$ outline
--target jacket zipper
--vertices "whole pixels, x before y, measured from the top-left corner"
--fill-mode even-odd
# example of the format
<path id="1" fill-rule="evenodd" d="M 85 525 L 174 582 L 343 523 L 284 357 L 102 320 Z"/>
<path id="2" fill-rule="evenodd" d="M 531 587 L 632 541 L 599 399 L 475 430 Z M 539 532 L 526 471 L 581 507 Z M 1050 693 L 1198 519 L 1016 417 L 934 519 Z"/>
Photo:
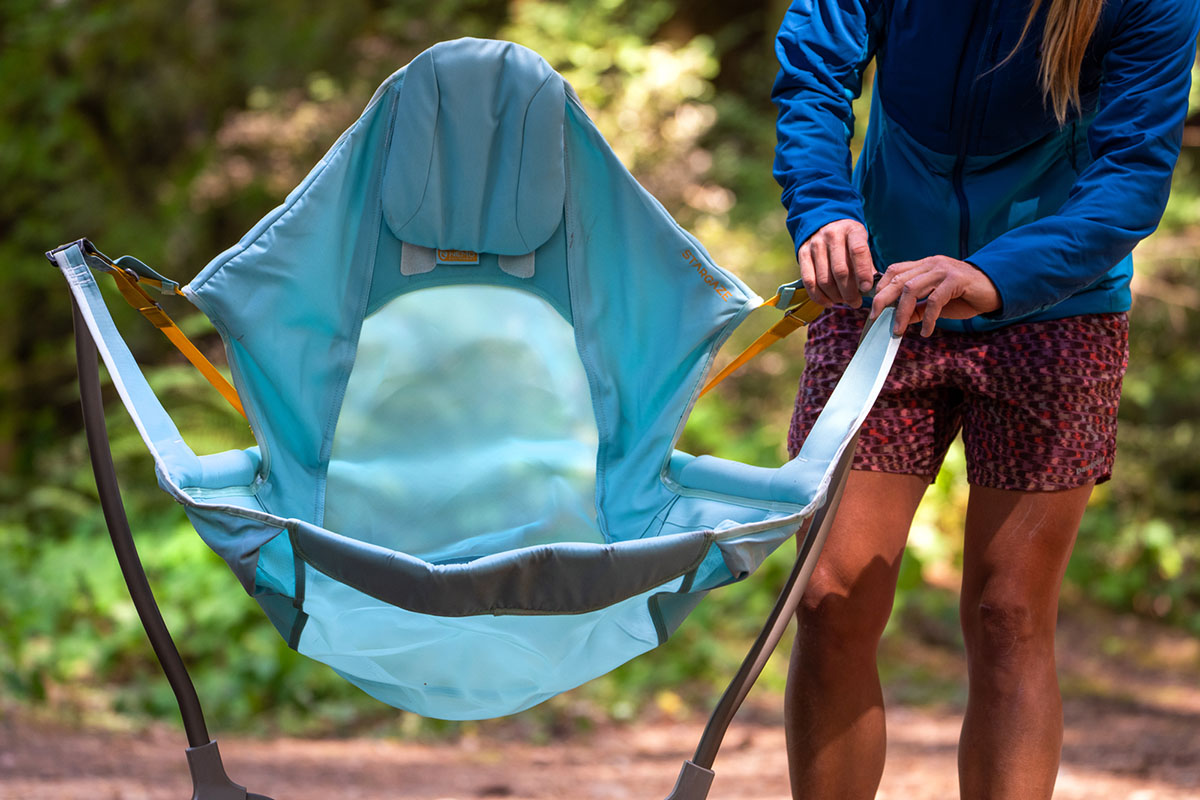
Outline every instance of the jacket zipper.
<path id="1" fill-rule="evenodd" d="M 952 182 L 959 207 L 960 218 L 959 233 L 959 260 L 967 257 L 970 232 L 969 203 L 965 193 L 963 177 L 966 157 L 973 127 L 976 96 L 973 86 L 983 72 L 984 65 L 989 61 L 994 61 L 994 51 L 999 41 L 999 35 L 992 41 L 995 18 L 995 4 L 989 4 L 987 21 L 974 72 L 968 83 L 968 96 L 964 123 L 959 130 L 957 154 L 952 175 Z"/>

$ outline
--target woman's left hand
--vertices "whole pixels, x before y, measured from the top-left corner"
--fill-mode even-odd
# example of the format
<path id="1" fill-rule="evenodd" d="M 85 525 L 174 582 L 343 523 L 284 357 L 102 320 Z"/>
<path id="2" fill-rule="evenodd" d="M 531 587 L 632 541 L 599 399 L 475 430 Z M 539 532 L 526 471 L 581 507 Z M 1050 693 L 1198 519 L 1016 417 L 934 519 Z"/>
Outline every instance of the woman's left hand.
<path id="1" fill-rule="evenodd" d="M 889 305 L 897 303 L 894 331 L 899 335 L 912 323 L 922 321 L 921 336 L 931 336 L 937 318 L 963 319 L 996 310 L 1001 306 L 1000 296 L 990 278 L 973 264 L 944 256 L 934 256 L 916 261 L 891 264 L 878 284 L 870 315 L 873 320 Z"/>

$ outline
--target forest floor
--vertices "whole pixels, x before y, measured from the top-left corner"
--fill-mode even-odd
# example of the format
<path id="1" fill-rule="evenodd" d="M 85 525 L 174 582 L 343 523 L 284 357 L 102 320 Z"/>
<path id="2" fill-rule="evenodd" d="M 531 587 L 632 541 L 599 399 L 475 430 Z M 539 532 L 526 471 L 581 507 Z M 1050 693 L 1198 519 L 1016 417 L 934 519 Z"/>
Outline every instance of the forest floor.
<path id="1" fill-rule="evenodd" d="M 704 721 L 701 714 L 681 722 L 659 715 L 629 723 L 609 723 L 539 745 L 502 725 L 436 742 L 374 737 L 327 739 L 221 737 L 220 746 L 229 773 L 236 781 L 279 800 L 308 798 L 458 800 L 473 798 L 581 799 L 664 798 L 670 791 L 681 763 L 692 751 Z M 1059 624 L 1059 665 L 1065 703 L 1065 741 L 1055 797 L 1064 800 L 1177 800 L 1200 798 L 1200 640 L 1136 618 L 1075 610 Z M 180 731 L 160 724 L 134 732 L 68 725 L 19 706 L 5 708 L 0 719 L 0 797 L 4 800 L 166 800 L 190 796 Z M 957 797 L 956 752 L 965 665 L 957 649 L 919 632 L 885 639 L 884 661 L 897 665 L 888 681 L 902 688 L 889 690 L 889 757 L 879 799 L 926 800 Z M 789 796 L 778 695 L 756 691 L 729 732 L 715 766 L 712 798 L 782 800 Z"/>

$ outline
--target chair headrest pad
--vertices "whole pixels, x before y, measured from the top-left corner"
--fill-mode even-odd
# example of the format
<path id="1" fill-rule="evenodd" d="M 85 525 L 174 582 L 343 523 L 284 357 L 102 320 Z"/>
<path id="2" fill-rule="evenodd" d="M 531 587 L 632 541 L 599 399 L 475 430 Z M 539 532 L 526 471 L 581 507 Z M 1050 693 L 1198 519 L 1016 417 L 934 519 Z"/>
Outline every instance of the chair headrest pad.
<path id="1" fill-rule="evenodd" d="M 386 222 L 398 239 L 431 248 L 469 250 L 505 255 L 521 255 L 534 251 L 552 235 L 562 219 L 565 190 L 563 135 L 565 83 L 546 61 L 532 51 L 513 43 L 474 39 L 461 39 L 437 45 L 419 56 L 405 69 L 396 108 L 396 119 L 383 174 L 382 201 Z"/>

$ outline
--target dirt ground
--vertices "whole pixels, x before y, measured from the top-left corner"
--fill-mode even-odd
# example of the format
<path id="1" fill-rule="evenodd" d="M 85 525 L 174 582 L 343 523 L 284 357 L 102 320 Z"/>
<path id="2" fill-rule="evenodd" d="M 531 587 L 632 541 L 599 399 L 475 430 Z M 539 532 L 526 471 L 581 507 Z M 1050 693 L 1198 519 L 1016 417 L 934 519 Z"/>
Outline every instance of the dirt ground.
<path id="1" fill-rule="evenodd" d="M 662 798 L 669 793 L 681 763 L 693 749 L 703 722 L 659 720 L 610 725 L 546 745 L 534 745 L 493 733 L 439 744 L 415 743 L 380 738 L 259 740 L 220 736 L 220 746 L 230 775 L 253 790 L 277 798 L 467 800 L 471 798 L 581 799 Z M 1100 617 L 1076 622 L 1060 630 L 1059 660 L 1065 699 L 1066 736 L 1055 798 L 1062 800 L 1177 800 L 1200 798 L 1200 640 L 1127 618 Z M 4 800 L 165 800 L 190 796 L 180 733 L 162 726 L 139 735 L 75 729 L 16 712 L 0 718 L 0 797 Z M 930 800 L 956 797 L 956 744 L 961 711 L 956 701 L 915 704 L 910 693 L 898 692 L 889 706 L 889 752 L 880 800 Z M 775 697 L 752 695 L 749 713 L 731 729 L 717 761 L 712 798 L 782 800 L 788 798 L 783 737 Z M 951 685 L 962 678 L 962 659 L 940 647 L 914 642 L 889 656 L 940 674 Z"/>

